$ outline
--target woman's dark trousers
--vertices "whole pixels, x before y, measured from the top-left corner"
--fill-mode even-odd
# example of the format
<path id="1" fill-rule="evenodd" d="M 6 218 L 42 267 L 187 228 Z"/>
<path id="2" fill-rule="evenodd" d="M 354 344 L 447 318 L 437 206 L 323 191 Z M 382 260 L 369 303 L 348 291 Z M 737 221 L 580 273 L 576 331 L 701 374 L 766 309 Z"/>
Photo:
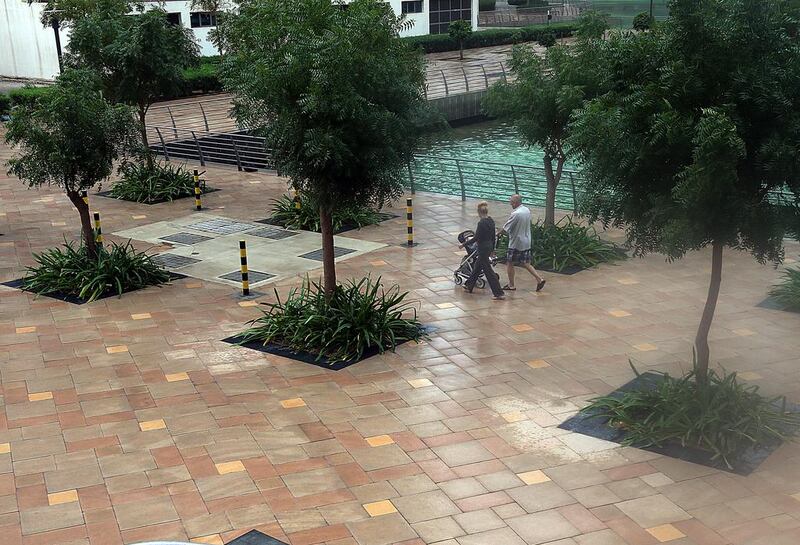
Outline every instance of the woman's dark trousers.
<path id="1" fill-rule="evenodd" d="M 483 272 L 488 283 L 495 297 L 498 297 L 504 295 L 497 276 L 494 272 L 489 261 L 489 257 L 479 253 L 476 258 L 472 273 L 465 283 L 465 287 L 471 291 L 480 274 Z"/>

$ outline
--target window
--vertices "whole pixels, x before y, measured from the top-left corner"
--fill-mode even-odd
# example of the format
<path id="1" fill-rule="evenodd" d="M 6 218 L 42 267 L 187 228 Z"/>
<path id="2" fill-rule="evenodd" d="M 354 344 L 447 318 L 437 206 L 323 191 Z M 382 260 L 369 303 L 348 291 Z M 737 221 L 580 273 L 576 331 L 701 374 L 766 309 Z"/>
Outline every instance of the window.
<path id="1" fill-rule="evenodd" d="M 401 5 L 401 9 L 403 14 L 410 13 L 423 13 L 423 0 L 404 0 Z"/>
<path id="2" fill-rule="evenodd" d="M 190 17 L 191 27 L 194 28 L 209 27 L 213 27 L 217 26 L 216 15 L 210 12 L 191 12 Z"/>
<path id="3" fill-rule="evenodd" d="M 440 34 L 447 33 L 450 22 L 463 19 L 471 22 L 471 4 L 470 0 L 430 0 L 430 9 L 429 30 L 430 34 Z"/>
<path id="4" fill-rule="evenodd" d="M 176 26 L 181 26 L 181 14 L 179 13 L 167 13 L 167 20 L 169 24 Z"/>

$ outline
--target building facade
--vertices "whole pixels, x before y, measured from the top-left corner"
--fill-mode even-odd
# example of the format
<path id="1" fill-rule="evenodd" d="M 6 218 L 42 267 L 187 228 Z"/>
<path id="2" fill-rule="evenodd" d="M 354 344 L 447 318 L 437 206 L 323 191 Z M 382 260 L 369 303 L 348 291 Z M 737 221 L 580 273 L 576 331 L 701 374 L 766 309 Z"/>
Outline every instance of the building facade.
<path id="1" fill-rule="evenodd" d="M 0 77 L 40 80 L 52 80 L 59 72 L 55 35 L 53 28 L 44 28 L 40 21 L 44 5 L 39 3 L 28 4 L 28 0 L 0 0 Z M 404 36 L 446 33 L 449 22 L 461 19 L 470 21 L 474 30 L 478 27 L 478 0 L 387 0 L 396 14 L 403 14 L 413 24 L 402 32 Z M 209 31 L 217 25 L 212 13 L 193 10 L 189 0 L 168 0 L 161 4 L 174 24 L 180 24 L 192 30 L 204 56 L 218 54 L 216 49 L 209 39 Z M 60 29 L 59 34 L 62 49 L 66 49 L 69 41 L 69 29 Z"/>

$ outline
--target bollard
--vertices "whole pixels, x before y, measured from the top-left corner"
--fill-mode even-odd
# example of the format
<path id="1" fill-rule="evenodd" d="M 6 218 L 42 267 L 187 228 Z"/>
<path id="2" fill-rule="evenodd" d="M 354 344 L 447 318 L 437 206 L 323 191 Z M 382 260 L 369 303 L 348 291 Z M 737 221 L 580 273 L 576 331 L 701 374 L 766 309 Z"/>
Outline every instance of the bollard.
<path id="1" fill-rule="evenodd" d="M 193 172 L 194 189 L 195 199 L 195 203 L 196 211 L 202 211 L 201 194 L 199 178 L 199 172 L 195 169 Z"/>
<path id="2" fill-rule="evenodd" d="M 250 296 L 249 284 L 248 271 L 247 259 L 246 240 L 239 240 L 240 256 L 240 261 L 242 284 L 242 296 Z"/>
<path id="3" fill-rule="evenodd" d="M 97 212 L 94 213 L 95 233 L 95 238 L 96 244 L 100 247 L 102 247 L 103 239 L 101 227 L 100 214 Z"/>
<path id="4" fill-rule="evenodd" d="M 293 191 L 294 196 L 293 197 L 294 206 L 295 210 L 299 211 L 301 208 L 301 203 L 299 195 L 299 193 L 295 188 Z"/>
<path id="5" fill-rule="evenodd" d="M 413 237 L 413 212 L 412 199 L 407 197 L 407 246 L 411 248 L 414 244 Z"/>
<path id="6" fill-rule="evenodd" d="M 81 191 L 81 197 L 84 203 L 88 205 L 89 203 L 88 192 L 86 191 Z"/>

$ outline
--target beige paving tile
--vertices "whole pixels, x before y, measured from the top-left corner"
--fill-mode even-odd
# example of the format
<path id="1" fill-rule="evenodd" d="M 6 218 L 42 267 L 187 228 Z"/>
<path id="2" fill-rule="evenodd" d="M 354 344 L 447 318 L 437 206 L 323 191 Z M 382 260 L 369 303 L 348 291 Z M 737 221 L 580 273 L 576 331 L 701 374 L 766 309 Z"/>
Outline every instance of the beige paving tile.
<path id="1" fill-rule="evenodd" d="M 125 345 L 117 345 L 115 346 L 110 346 L 106 348 L 107 353 L 110 354 L 123 353 L 128 352 L 128 347 Z"/>
<path id="2" fill-rule="evenodd" d="M 385 515 L 351 523 L 347 525 L 358 545 L 388 545 L 405 541 L 417 538 L 417 534 L 399 514 L 395 513 Z"/>
<path id="3" fill-rule="evenodd" d="M 53 393 L 49 391 L 44 392 L 32 393 L 28 395 L 28 399 L 32 402 L 53 399 Z"/>
<path id="4" fill-rule="evenodd" d="M 302 407 L 306 405 L 305 401 L 301 398 L 294 398 L 290 399 L 287 399 L 280 401 L 281 406 L 286 409 L 293 408 Z"/>
<path id="5" fill-rule="evenodd" d="M 24 327 L 19 327 L 15 328 L 15 333 L 18 334 L 24 334 L 33 333 L 37 331 L 37 327 L 35 326 L 28 326 Z"/>
<path id="6" fill-rule="evenodd" d="M 527 362 L 527 365 L 532 368 L 537 369 L 545 368 L 550 367 L 550 364 L 546 361 L 542 359 L 537 359 L 535 360 L 531 360 Z"/>
<path id="7" fill-rule="evenodd" d="M 77 490 L 67 490 L 65 491 L 48 494 L 48 504 L 52 506 L 53 505 L 57 505 L 65 503 L 78 502 L 78 495 Z"/>
<path id="8" fill-rule="evenodd" d="M 153 420 L 141 422 L 140 421 L 139 426 L 141 431 L 149 431 L 162 429 L 166 429 L 166 424 L 163 419 L 156 419 L 158 420 Z"/>
<path id="9" fill-rule="evenodd" d="M 300 497 L 314 494 L 318 494 L 346 488 L 346 485 L 334 468 L 323 468 L 320 469 L 290 474 L 282 477 L 284 482 L 291 493 L 296 497 Z"/>
<path id="10" fill-rule="evenodd" d="M 366 510 L 370 517 L 375 517 L 398 512 L 394 505 L 390 500 L 382 500 L 380 501 L 363 504 L 363 508 Z"/>
<path id="11" fill-rule="evenodd" d="M 551 480 L 545 473 L 540 470 L 535 470 L 533 471 L 520 473 L 516 475 L 526 484 L 530 485 L 543 483 Z"/>
<path id="12" fill-rule="evenodd" d="M 407 381 L 414 388 L 423 388 L 428 386 L 432 386 L 433 384 L 429 379 L 423 378 L 413 379 Z"/>
<path id="13" fill-rule="evenodd" d="M 387 445 L 394 443 L 394 440 L 388 435 L 377 435 L 379 436 L 367 437 L 366 439 L 367 443 L 372 447 L 377 447 Z"/>
<path id="14" fill-rule="evenodd" d="M 151 314 L 149 313 L 134 313 L 136 314 L 131 314 L 131 318 L 134 320 L 143 320 L 152 318 Z"/>
<path id="15" fill-rule="evenodd" d="M 178 515 L 170 498 L 168 497 L 155 497 L 150 498 L 146 501 L 118 504 L 113 506 L 114 512 L 121 531 L 178 520 Z"/>
<path id="16" fill-rule="evenodd" d="M 431 491 L 404 497 L 394 498 L 393 502 L 397 509 L 409 523 L 413 524 L 418 522 L 441 518 L 446 516 L 461 513 L 458 508 L 443 491 Z"/>
<path id="17" fill-rule="evenodd" d="M 551 510 L 525 515 L 520 517 L 512 518 L 507 521 L 508 525 L 529 545 L 535 545 L 572 537 L 580 533 L 568 520 L 555 510 Z"/>
<path id="18" fill-rule="evenodd" d="M 168 382 L 172 382 L 185 381 L 189 380 L 189 375 L 185 372 L 180 372 L 178 373 L 166 374 L 165 377 Z"/>
<path id="19" fill-rule="evenodd" d="M 412 463 L 412 461 L 404 451 L 395 444 L 391 444 L 383 446 L 352 450 L 351 454 L 357 463 L 366 471 L 370 471 Z"/>
<path id="20" fill-rule="evenodd" d="M 23 534 L 28 535 L 77 526 L 83 524 L 84 520 L 79 502 L 70 502 L 27 509 L 20 510 L 20 521 Z"/>
<path id="21" fill-rule="evenodd" d="M 662 525 L 646 529 L 648 533 L 655 537 L 660 542 L 664 543 L 686 537 L 681 531 L 671 524 Z"/>
<path id="22" fill-rule="evenodd" d="M 233 461 L 214 464 L 219 475 L 224 475 L 229 473 L 233 473 L 246 471 L 244 464 L 238 460 Z"/>
<path id="23" fill-rule="evenodd" d="M 615 504 L 618 509 L 619 509 L 638 524 L 644 528 L 650 528 L 684 520 L 688 520 L 691 516 L 664 496 L 659 494 L 651 496 L 629 500 Z"/>

